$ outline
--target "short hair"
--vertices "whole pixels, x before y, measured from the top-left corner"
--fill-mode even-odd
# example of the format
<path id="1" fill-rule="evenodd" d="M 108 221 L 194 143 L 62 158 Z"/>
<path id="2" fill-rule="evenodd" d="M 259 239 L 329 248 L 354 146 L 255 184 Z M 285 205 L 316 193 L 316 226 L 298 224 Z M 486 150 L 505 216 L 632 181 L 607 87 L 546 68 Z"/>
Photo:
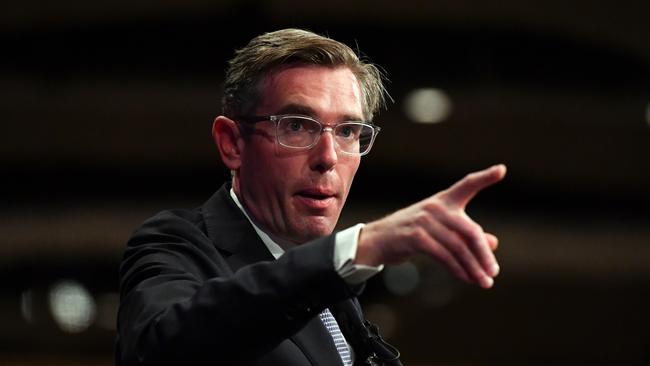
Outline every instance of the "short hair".
<path id="1" fill-rule="evenodd" d="M 383 83 L 385 75 L 377 66 L 357 54 L 349 47 L 342 43 L 306 30 L 298 29 L 284 29 L 263 34 L 254 38 L 244 47 L 235 51 L 235 56 L 230 60 L 226 72 L 222 104 L 224 115 L 231 117 L 252 114 L 261 101 L 261 81 L 276 69 L 282 66 L 294 64 L 310 64 L 331 67 L 348 67 L 359 81 L 362 97 L 364 119 L 370 122 L 380 108 L 385 107 L 387 93 Z"/>

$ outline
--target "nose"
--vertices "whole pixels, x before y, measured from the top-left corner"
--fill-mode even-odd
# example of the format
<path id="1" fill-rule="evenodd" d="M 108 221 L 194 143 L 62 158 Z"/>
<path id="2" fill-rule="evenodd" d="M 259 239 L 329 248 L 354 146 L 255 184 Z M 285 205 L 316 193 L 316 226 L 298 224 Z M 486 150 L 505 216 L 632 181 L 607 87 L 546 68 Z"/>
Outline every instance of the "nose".
<path id="1" fill-rule="evenodd" d="M 331 127 L 324 127 L 318 142 L 310 151 L 310 163 L 311 169 L 321 172 L 325 172 L 330 170 L 338 163 L 338 154 L 336 150 L 336 144 Z"/>

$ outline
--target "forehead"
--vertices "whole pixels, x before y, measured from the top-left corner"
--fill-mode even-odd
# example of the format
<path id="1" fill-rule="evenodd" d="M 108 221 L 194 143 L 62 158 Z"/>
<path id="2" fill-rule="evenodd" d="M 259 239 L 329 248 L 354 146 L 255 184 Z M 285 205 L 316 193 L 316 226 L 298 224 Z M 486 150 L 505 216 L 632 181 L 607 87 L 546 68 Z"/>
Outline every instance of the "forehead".
<path id="1" fill-rule="evenodd" d="M 280 68 L 273 71 L 260 83 L 261 101 L 257 113 L 262 114 L 279 114 L 289 106 L 296 107 L 311 111 L 317 117 L 347 118 L 362 119 L 363 113 L 361 91 L 359 83 L 356 77 L 348 67 L 330 67 L 315 65 L 293 65 Z"/>

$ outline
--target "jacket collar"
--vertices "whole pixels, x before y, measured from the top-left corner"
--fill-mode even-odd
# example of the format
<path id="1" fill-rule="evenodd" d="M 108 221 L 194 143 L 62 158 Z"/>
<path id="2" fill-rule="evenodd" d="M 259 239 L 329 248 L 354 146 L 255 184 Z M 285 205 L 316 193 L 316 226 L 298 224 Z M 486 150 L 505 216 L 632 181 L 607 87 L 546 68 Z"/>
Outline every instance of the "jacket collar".
<path id="1" fill-rule="evenodd" d="M 274 258 L 254 230 L 250 223 L 229 196 L 230 184 L 226 182 L 202 207 L 208 235 L 218 250 L 226 253 L 226 259 L 233 271 L 251 263 L 274 260 Z"/>

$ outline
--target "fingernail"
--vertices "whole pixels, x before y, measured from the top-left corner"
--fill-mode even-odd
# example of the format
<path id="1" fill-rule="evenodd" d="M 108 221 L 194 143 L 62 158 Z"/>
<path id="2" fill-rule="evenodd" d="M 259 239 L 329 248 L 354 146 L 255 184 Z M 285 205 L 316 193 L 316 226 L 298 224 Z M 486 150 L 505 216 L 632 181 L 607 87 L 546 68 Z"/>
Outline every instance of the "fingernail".
<path id="1" fill-rule="evenodd" d="M 483 277 L 483 287 L 486 288 L 490 288 L 493 286 L 494 280 L 490 277 L 487 276 Z"/>
<path id="2" fill-rule="evenodd" d="M 496 166 L 505 173 L 507 170 L 507 168 L 505 164 L 497 164 Z"/>
<path id="3" fill-rule="evenodd" d="M 498 275 L 500 271 L 500 268 L 498 264 L 494 264 L 491 268 L 491 276 L 494 277 Z"/>

